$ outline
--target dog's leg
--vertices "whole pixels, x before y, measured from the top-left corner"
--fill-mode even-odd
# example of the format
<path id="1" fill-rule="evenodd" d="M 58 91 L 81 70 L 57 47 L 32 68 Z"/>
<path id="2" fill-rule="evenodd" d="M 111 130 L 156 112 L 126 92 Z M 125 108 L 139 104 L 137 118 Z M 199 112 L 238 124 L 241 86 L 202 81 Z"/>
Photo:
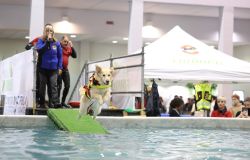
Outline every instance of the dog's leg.
<path id="1" fill-rule="evenodd" d="M 93 111 L 93 119 L 95 119 L 97 115 L 98 111 L 98 108 L 100 105 L 96 99 L 92 99 L 92 103 L 91 106 L 90 106 Z"/>
<path id="2" fill-rule="evenodd" d="M 99 115 L 101 112 L 102 108 L 104 104 L 100 104 L 96 101 L 92 106 L 93 106 L 94 114 L 93 115 L 93 119 L 95 119 L 97 115 Z"/>
<path id="3" fill-rule="evenodd" d="M 104 105 L 99 105 L 97 113 L 98 116 L 101 112 L 102 108 L 102 106 Z"/>
<path id="4" fill-rule="evenodd" d="M 78 119 L 82 118 L 80 117 L 87 114 L 88 104 L 89 106 L 89 100 L 84 96 L 82 96 L 80 100 L 80 105 Z"/>
<path id="5" fill-rule="evenodd" d="M 97 94 L 93 94 L 92 97 L 92 98 L 97 100 L 99 104 L 103 104 L 103 99 L 101 95 Z"/>
<path id="6" fill-rule="evenodd" d="M 110 99 L 111 96 L 110 91 L 106 91 L 102 99 L 103 99 L 103 103 L 107 103 L 105 104 L 109 105 Z"/>

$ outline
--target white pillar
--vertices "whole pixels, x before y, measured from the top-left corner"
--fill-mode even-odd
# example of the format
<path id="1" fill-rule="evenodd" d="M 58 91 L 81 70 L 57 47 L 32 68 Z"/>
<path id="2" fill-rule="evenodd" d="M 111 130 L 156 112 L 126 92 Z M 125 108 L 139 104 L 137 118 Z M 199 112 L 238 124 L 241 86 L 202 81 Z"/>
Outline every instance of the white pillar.
<path id="1" fill-rule="evenodd" d="M 44 23 L 44 15 L 45 5 L 44 0 L 31 0 L 31 6 L 30 27 L 30 31 L 29 35 L 30 37 L 30 41 L 39 36 L 42 35 L 43 31 Z"/>
<path id="2" fill-rule="evenodd" d="M 133 0 L 129 3 L 131 3 L 130 8 L 130 18 L 129 29 L 128 46 L 128 54 L 131 54 L 137 51 L 142 48 L 143 42 L 142 36 L 143 18 L 143 0 Z"/>
<path id="3" fill-rule="evenodd" d="M 233 40 L 234 22 L 234 8 L 230 6 L 224 6 L 220 11 L 220 26 L 219 41 L 218 48 L 219 50 L 228 54 L 232 56 L 233 54 Z"/>
<path id="4" fill-rule="evenodd" d="M 233 56 L 233 40 L 234 22 L 234 7 L 230 6 L 224 6 L 220 11 L 220 26 L 219 41 L 218 48 L 219 50 L 232 56 Z M 218 89 L 219 95 L 222 95 L 226 97 L 227 101 L 227 106 L 230 107 L 231 105 L 231 97 L 233 92 L 232 89 L 232 84 L 220 84 L 222 85 L 218 85 Z"/>

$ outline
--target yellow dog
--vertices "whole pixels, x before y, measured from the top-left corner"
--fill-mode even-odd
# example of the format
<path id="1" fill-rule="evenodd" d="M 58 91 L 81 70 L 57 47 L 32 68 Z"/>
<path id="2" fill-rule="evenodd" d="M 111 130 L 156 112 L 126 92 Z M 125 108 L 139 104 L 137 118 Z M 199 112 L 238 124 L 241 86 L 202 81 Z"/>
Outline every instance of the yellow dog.
<path id="1" fill-rule="evenodd" d="M 93 118 L 96 118 L 97 115 L 101 113 L 102 106 L 104 103 L 109 104 L 109 102 L 111 95 L 111 84 L 113 79 L 114 69 L 113 67 L 109 68 L 101 68 L 101 67 L 97 65 L 94 74 L 90 77 L 89 84 L 82 87 L 79 90 L 81 98 L 80 99 L 79 118 L 83 115 L 84 115 L 88 114 L 92 109 L 93 114 Z"/>

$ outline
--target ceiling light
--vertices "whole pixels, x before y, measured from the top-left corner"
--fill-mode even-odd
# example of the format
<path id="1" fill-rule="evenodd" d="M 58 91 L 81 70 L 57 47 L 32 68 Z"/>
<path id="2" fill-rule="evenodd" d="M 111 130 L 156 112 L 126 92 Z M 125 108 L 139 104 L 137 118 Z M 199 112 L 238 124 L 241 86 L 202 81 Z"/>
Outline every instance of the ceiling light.
<path id="1" fill-rule="evenodd" d="M 115 44 L 118 43 L 118 41 L 114 41 L 116 40 L 113 41 L 111 42 Z"/>
<path id="2" fill-rule="evenodd" d="M 70 35 L 71 38 L 76 38 L 76 35 Z"/>
<path id="3" fill-rule="evenodd" d="M 30 37 L 29 36 L 25 36 L 25 39 L 30 39 Z"/>
<path id="4" fill-rule="evenodd" d="M 127 41 L 128 39 L 128 37 L 124 37 L 123 40 Z"/>
<path id="5" fill-rule="evenodd" d="M 69 21 L 71 19 L 67 16 L 62 16 L 61 21 L 59 21 L 53 24 L 55 32 L 65 34 L 70 34 L 68 35 L 79 33 L 79 27 L 75 24 Z M 73 36 L 72 38 L 74 38 Z"/>
<path id="6" fill-rule="evenodd" d="M 153 19 L 152 21 L 153 14 L 151 13 L 146 13 L 145 18 L 144 20 L 145 24 L 142 29 L 142 37 L 145 38 L 159 38 L 161 35 L 162 34 L 160 30 L 153 25 Z"/>
<path id="7" fill-rule="evenodd" d="M 158 38 L 162 35 L 161 34 L 160 30 L 155 27 L 151 25 L 146 25 L 148 26 L 144 26 L 142 29 L 142 34 L 143 38 Z"/>
<path id="8" fill-rule="evenodd" d="M 67 21 L 68 23 L 69 19 L 68 16 L 62 16 L 62 21 Z"/>

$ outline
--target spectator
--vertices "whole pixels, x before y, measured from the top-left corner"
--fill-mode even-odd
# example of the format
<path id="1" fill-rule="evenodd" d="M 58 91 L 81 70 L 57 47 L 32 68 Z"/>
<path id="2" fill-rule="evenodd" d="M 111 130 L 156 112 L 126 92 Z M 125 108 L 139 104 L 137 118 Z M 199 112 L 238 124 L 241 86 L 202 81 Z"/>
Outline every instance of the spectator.
<path id="1" fill-rule="evenodd" d="M 37 55 L 36 71 L 36 104 L 39 104 L 39 97 L 40 99 L 39 92 L 40 84 L 39 73 L 40 67 L 39 69 L 41 58 L 37 57 L 39 56 Z M 39 41 L 37 40 L 42 37 L 41 35 L 41 37 L 37 37 L 27 44 L 25 47 L 26 50 L 30 50 L 33 47 L 37 45 L 35 44 Z M 50 99 L 51 95 L 50 90 L 47 90 L 47 92 L 49 96 L 48 95 L 49 99 L 49 105 L 51 105 L 51 101 Z"/>
<path id="2" fill-rule="evenodd" d="M 217 110 L 218 109 L 217 96 L 212 96 L 211 108 L 210 113 L 210 118 L 211 116 L 211 115 L 213 111 L 213 110 Z"/>
<path id="3" fill-rule="evenodd" d="M 158 86 L 154 80 L 153 81 L 151 91 L 151 93 L 147 99 L 146 112 L 146 116 L 161 116 L 159 106 L 159 99 Z"/>
<path id="4" fill-rule="evenodd" d="M 41 108 L 45 108 L 45 97 L 46 83 L 48 88 L 51 92 L 51 103 L 52 103 L 50 107 L 54 108 L 53 107 L 57 108 L 61 106 L 59 102 L 57 86 L 57 79 L 58 73 L 61 74 L 62 64 L 62 49 L 60 43 L 55 39 L 53 26 L 50 24 L 46 24 L 44 28 L 44 32 L 42 38 L 39 38 L 37 43 L 36 46 L 38 54 L 39 59 L 40 57 L 39 72 L 40 83 L 39 92 L 40 99 L 39 103 Z"/>
<path id="5" fill-rule="evenodd" d="M 159 105 L 160 113 L 166 113 L 167 112 L 166 105 L 165 107 L 163 99 L 160 95 L 159 100 Z"/>
<path id="6" fill-rule="evenodd" d="M 70 56 L 76 59 L 77 55 L 75 49 L 74 50 L 73 45 L 72 43 L 66 35 L 64 35 L 61 40 L 62 52 L 63 59 L 62 66 L 63 66 L 62 70 L 62 74 L 58 76 L 58 96 L 60 100 L 60 94 L 62 86 L 62 80 L 64 84 L 64 86 L 63 93 L 61 101 L 61 104 L 63 107 L 70 108 L 65 102 L 70 86 L 70 76 L 68 68 L 69 55 Z"/>
<path id="7" fill-rule="evenodd" d="M 217 110 L 218 108 L 217 97 L 215 96 L 213 96 L 212 101 L 211 108 L 213 108 L 213 110 Z"/>
<path id="8" fill-rule="evenodd" d="M 212 112 L 211 117 L 231 117 L 233 116 L 231 112 L 227 110 L 226 105 L 226 98 L 221 96 L 217 98 L 217 100 L 216 104 L 218 104 L 218 106 L 219 107 L 215 108 L 214 109 Z"/>
<path id="9" fill-rule="evenodd" d="M 188 98 L 187 103 L 184 105 L 183 110 L 183 114 L 191 114 L 191 111 L 194 103 L 194 99 L 190 98 Z"/>
<path id="10" fill-rule="evenodd" d="M 250 97 L 246 97 L 244 101 L 244 110 L 247 110 L 248 112 L 248 117 L 250 114 Z"/>
<path id="11" fill-rule="evenodd" d="M 182 99 L 180 98 L 174 98 L 170 103 L 169 116 L 172 117 L 180 117 L 181 113 L 181 108 L 183 107 L 184 103 Z"/>
<path id="12" fill-rule="evenodd" d="M 242 110 L 241 114 L 238 116 L 236 117 L 241 118 L 248 118 L 250 110 L 250 97 L 246 97 L 243 104 L 244 104 Z"/>
<path id="13" fill-rule="evenodd" d="M 243 106 L 240 102 L 240 97 L 238 95 L 234 94 L 232 97 L 232 108 L 231 106 L 230 110 L 233 115 L 233 117 L 238 117 L 241 113 Z"/>

